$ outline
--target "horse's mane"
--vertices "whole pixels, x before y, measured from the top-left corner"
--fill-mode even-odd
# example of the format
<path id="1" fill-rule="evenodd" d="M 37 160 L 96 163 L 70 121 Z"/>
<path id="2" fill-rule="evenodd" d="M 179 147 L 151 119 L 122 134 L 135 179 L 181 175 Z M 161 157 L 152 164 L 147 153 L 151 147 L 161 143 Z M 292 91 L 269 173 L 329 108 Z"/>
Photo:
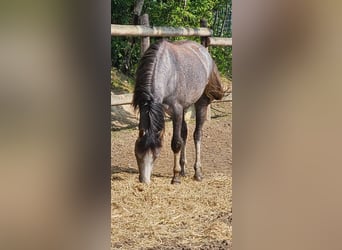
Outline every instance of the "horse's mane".
<path id="1" fill-rule="evenodd" d="M 136 74 L 135 84 L 135 88 L 133 98 L 133 105 L 134 109 L 136 109 L 147 102 L 153 102 L 152 89 L 152 79 L 154 72 L 157 55 L 162 41 L 158 41 L 158 42 L 150 46 L 141 58 Z"/>
<path id="2" fill-rule="evenodd" d="M 133 101 L 132 103 L 135 110 L 139 107 L 140 117 L 139 129 L 143 129 L 145 132 L 144 136 L 140 139 L 140 149 L 145 150 L 149 148 L 153 149 L 161 146 L 161 137 L 163 133 L 164 127 L 164 115 L 163 104 L 155 102 L 152 91 L 153 77 L 156 62 L 159 49 L 162 41 L 158 41 L 158 42 L 150 46 L 141 59 L 136 74 L 135 88 L 134 90 Z"/>

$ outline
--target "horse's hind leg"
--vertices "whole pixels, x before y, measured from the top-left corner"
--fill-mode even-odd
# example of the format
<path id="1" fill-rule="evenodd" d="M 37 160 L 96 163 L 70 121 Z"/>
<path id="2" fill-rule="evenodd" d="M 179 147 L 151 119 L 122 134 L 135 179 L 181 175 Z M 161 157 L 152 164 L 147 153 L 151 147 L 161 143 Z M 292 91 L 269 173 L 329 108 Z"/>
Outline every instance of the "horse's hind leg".
<path id="1" fill-rule="evenodd" d="M 187 163 L 186 156 L 186 143 L 188 131 L 187 129 L 187 125 L 185 121 L 185 111 L 183 111 L 182 127 L 181 130 L 181 136 L 183 140 L 183 143 L 181 151 L 180 162 L 181 171 L 180 174 L 181 176 L 185 176 L 185 168 Z"/>
<path id="2" fill-rule="evenodd" d="M 195 174 L 194 176 L 195 180 L 200 181 L 202 180 L 202 172 L 200 155 L 201 147 L 201 141 L 202 131 L 203 125 L 206 119 L 207 113 L 207 109 L 210 102 L 209 98 L 203 95 L 195 104 L 196 114 L 196 125 L 194 133 L 194 139 L 196 154 L 195 162 L 194 166 Z"/>

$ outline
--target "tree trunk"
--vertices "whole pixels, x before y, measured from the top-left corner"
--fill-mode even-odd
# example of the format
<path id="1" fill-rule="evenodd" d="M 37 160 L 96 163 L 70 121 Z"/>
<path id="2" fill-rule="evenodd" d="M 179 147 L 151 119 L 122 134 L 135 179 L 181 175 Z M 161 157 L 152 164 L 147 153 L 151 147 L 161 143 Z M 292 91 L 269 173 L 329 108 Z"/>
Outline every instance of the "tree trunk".
<path id="1" fill-rule="evenodd" d="M 146 50 L 147 50 L 150 45 L 150 38 L 148 37 L 142 37 L 141 40 L 141 56 L 143 55 Z M 149 18 L 148 14 L 145 14 L 139 17 L 139 24 L 142 25 L 149 26 Z"/>
<path id="2" fill-rule="evenodd" d="M 130 46 L 126 47 L 125 54 L 125 59 L 123 64 L 124 68 L 124 72 L 128 73 L 129 72 L 132 65 L 131 64 L 132 51 L 135 43 L 136 43 L 136 39 L 135 37 L 131 37 L 127 39 Z M 134 25 L 138 25 L 139 23 L 139 17 L 141 14 L 144 2 L 144 0 L 137 0 L 134 5 L 133 14 L 133 18 L 132 22 Z"/>
<path id="3" fill-rule="evenodd" d="M 139 23 L 139 19 L 138 19 L 141 14 L 144 2 L 144 0 L 137 0 L 135 3 L 133 12 L 134 16 L 133 24 L 136 25 Z"/>

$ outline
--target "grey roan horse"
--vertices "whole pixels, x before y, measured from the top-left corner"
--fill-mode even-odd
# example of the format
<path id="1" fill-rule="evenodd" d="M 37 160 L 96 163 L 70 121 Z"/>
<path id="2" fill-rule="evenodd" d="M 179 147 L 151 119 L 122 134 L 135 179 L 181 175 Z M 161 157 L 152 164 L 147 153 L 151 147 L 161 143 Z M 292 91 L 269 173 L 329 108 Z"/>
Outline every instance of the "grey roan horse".
<path id="1" fill-rule="evenodd" d="M 196 153 L 196 160 L 194 166 L 195 173 L 194 177 L 196 181 L 201 181 L 202 177 L 200 158 L 200 144 L 203 124 L 206 118 L 207 107 L 213 99 L 221 99 L 224 94 L 216 65 L 205 47 L 195 42 L 189 41 L 168 42 L 165 39 L 150 46 L 143 56 L 137 70 L 135 87 L 133 99 L 133 105 L 136 110 L 139 106 L 140 117 L 139 128 L 139 136 L 135 144 L 135 154 L 139 170 L 139 181 L 145 183 L 150 183 L 150 179 L 154 161 L 158 157 L 162 144 L 164 129 L 164 111 L 171 116 L 173 124 L 173 135 L 171 145 L 172 150 L 174 153 L 174 174 L 171 184 L 180 183 L 180 175 L 185 176 L 185 171 L 186 159 L 185 150 L 187 135 L 187 125 L 184 119 L 185 110 L 194 103 L 196 112 L 196 125 L 194 133 L 194 138 Z"/>

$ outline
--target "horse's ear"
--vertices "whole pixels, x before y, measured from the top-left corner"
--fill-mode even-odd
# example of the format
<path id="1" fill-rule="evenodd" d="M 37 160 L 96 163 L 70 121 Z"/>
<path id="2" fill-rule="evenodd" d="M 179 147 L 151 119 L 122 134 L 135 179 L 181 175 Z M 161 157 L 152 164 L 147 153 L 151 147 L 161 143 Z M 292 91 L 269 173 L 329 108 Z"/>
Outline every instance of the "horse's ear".
<path id="1" fill-rule="evenodd" d="M 145 135 L 145 131 L 141 129 L 140 131 L 139 129 L 139 138 L 143 137 Z"/>

